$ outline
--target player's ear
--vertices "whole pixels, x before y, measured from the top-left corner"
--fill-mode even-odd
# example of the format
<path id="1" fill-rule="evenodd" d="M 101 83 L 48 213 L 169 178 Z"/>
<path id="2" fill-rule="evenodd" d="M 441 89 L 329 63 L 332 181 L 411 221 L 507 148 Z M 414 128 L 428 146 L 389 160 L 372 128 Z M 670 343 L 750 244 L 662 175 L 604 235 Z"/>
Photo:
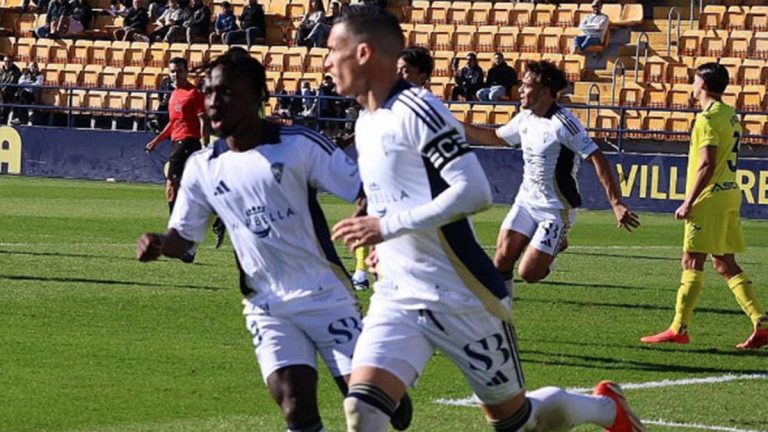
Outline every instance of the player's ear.
<path id="1" fill-rule="evenodd" d="M 369 60 L 372 54 L 373 48 L 369 43 L 365 42 L 357 44 L 357 60 L 360 65 L 366 64 Z"/>

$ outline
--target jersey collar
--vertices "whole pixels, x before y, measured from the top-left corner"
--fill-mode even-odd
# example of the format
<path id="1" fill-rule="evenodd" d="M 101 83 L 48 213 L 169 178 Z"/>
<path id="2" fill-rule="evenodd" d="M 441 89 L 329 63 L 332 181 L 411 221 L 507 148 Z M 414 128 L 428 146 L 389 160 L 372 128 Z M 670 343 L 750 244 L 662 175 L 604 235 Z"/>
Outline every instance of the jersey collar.
<path id="1" fill-rule="evenodd" d="M 561 108 L 557 103 L 553 103 L 553 104 L 543 117 L 547 119 L 551 119 L 560 109 Z"/>
<path id="2" fill-rule="evenodd" d="M 257 145 L 272 144 L 276 144 L 280 143 L 280 135 L 281 125 L 273 123 L 267 121 L 263 121 L 262 126 L 262 137 L 261 142 Z M 212 144 L 213 150 L 209 159 L 213 159 L 230 150 L 225 138 L 219 138 Z"/>
<path id="3" fill-rule="evenodd" d="M 396 100 L 398 95 L 405 90 L 413 87 L 413 85 L 406 81 L 400 78 L 393 88 L 382 106 L 382 108 L 390 109 Z"/>

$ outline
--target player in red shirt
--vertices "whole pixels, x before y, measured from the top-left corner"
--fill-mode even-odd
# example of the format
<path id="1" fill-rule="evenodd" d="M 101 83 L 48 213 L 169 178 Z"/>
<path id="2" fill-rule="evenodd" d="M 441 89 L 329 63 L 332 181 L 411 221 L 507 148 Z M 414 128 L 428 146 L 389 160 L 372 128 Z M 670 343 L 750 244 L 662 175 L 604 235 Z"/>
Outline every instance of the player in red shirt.
<path id="1" fill-rule="evenodd" d="M 208 130 L 204 107 L 204 95 L 188 79 L 188 64 L 185 58 L 176 57 L 169 61 L 169 75 L 175 88 L 170 98 L 169 105 L 169 121 L 165 128 L 145 146 L 146 152 L 152 152 L 165 140 L 171 138 L 172 148 L 168 164 L 166 188 L 166 195 L 169 205 L 169 212 L 172 212 L 184 167 L 189 156 L 208 142 Z"/>

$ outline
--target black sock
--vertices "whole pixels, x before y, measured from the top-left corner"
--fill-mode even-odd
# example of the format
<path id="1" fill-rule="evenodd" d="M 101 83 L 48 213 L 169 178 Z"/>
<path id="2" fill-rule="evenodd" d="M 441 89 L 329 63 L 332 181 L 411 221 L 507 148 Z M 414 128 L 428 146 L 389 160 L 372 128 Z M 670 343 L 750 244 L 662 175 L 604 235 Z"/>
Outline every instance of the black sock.
<path id="1" fill-rule="evenodd" d="M 522 407 L 514 414 L 506 419 L 489 421 L 490 425 L 495 432 L 516 432 L 522 430 L 530 417 L 532 409 L 530 400 L 527 397 Z"/>
<path id="2" fill-rule="evenodd" d="M 318 432 L 323 430 L 323 426 L 322 422 L 319 418 L 317 421 L 311 424 L 303 426 L 298 426 L 288 425 L 288 432 Z"/>

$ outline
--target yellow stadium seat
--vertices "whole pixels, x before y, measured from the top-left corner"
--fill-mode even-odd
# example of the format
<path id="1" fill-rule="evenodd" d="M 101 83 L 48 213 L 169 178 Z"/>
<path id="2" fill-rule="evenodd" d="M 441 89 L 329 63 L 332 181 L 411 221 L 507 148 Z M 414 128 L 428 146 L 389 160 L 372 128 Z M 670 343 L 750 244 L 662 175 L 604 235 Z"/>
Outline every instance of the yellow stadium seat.
<path id="1" fill-rule="evenodd" d="M 114 41 L 111 46 L 107 48 L 106 54 L 107 64 L 110 66 L 123 68 L 126 64 L 126 60 L 127 54 L 131 47 L 131 43 L 123 41 Z"/>
<path id="2" fill-rule="evenodd" d="M 633 139 L 640 138 L 640 131 L 643 126 L 643 118 L 639 111 L 635 110 L 628 110 L 624 112 L 623 124 L 622 127 L 625 130 L 622 135 L 626 138 Z"/>
<path id="3" fill-rule="evenodd" d="M 747 59 L 742 63 L 737 76 L 737 83 L 744 85 L 757 85 L 766 82 L 766 78 L 768 78 L 768 74 L 766 74 L 766 65 L 764 60 Z"/>
<path id="4" fill-rule="evenodd" d="M 728 35 L 728 31 L 718 30 L 707 31 L 701 42 L 701 56 L 722 57 L 725 51 L 726 41 Z"/>
<path id="5" fill-rule="evenodd" d="M 664 84 L 658 84 L 654 83 L 652 84 L 647 84 L 644 90 L 643 99 L 643 106 L 647 107 L 656 108 L 662 108 L 666 106 L 666 97 L 667 89 Z"/>
<path id="6" fill-rule="evenodd" d="M 434 51 L 432 54 L 434 62 L 433 77 L 448 77 L 453 75 L 453 73 L 450 69 L 451 65 L 451 62 L 455 56 L 454 51 Z"/>
<path id="7" fill-rule="evenodd" d="M 475 40 L 477 32 L 477 27 L 473 25 L 461 25 L 457 26 L 452 38 L 452 44 L 455 50 L 460 51 L 472 51 L 476 50 L 476 45 Z"/>
<path id="8" fill-rule="evenodd" d="M 748 135 L 765 135 L 764 126 L 768 124 L 768 116 L 755 114 L 745 114 L 741 122 L 743 130 L 743 134 L 748 136 L 742 137 L 742 143 L 749 144 L 756 144 L 763 145 L 768 144 L 768 140 L 765 138 L 751 137 Z"/>
<path id="9" fill-rule="evenodd" d="M 721 28 L 721 24 L 727 9 L 725 6 L 719 5 L 706 5 L 699 18 L 699 28 L 703 30 L 712 30 Z"/>
<path id="10" fill-rule="evenodd" d="M 33 38 L 22 37 L 17 39 L 15 51 L 16 51 L 16 60 L 20 62 L 29 62 L 33 60 L 35 55 L 35 47 L 36 40 Z"/>
<path id="11" fill-rule="evenodd" d="M 105 107 L 105 100 L 107 95 L 106 91 L 89 90 L 79 94 L 81 94 L 81 107 L 86 109 L 82 113 L 94 115 L 105 115 L 104 109 Z M 76 93 L 80 93 L 77 90 Z"/>
<path id="12" fill-rule="evenodd" d="M 286 5 L 285 16 L 292 21 L 297 22 L 302 20 L 304 15 L 307 10 L 307 5 L 302 2 L 296 2 L 292 1 Z"/>
<path id="13" fill-rule="evenodd" d="M 408 16 L 409 18 L 408 22 L 411 23 L 416 24 L 427 23 L 427 14 L 429 7 L 429 1 L 415 0 L 410 7 Z"/>
<path id="14" fill-rule="evenodd" d="M 82 64 L 88 64 L 92 62 L 93 41 L 81 39 L 74 42 L 74 44 L 71 49 L 70 57 L 73 63 Z"/>
<path id="15" fill-rule="evenodd" d="M 470 4 L 471 5 L 467 13 L 467 23 L 479 26 L 485 25 L 489 24 L 491 15 L 490 11 L 492 6 L 490 2 L 475 2 Z"/>
<path id="16" fill-rule="evenodd" d="M 127 89 L 137 89 L 139 86 L 139 76 L 141 72 L 142 68 L 138 66 L 127 66 L 121 70 L 120 76 L 118 80 L 121 87 Z"/>
<path id="17" fill-rule="evenodd" d="M 498 104 L 493 106 L 493 110 L 489 113 L 489 124 L 496 125 L 503 125 L 509 122 L 516 113 L 516 107 L 513 105 L 502 105 Z"/>
<path id="18" fill-rule="evenodd" d="M 71 87 L 76 87 L 82 85 L 82 77 L 83 65 L 77 64 L 68 64 L 64 66 L 62 71 L 60 81 L 61 85 Z"/>
<path id="19" fill-rule="evenodd" d="M 644 13 L 643 9 L 643 5 L 639 3 L 625 3 L 622 8 L 621 15 L 617 25 L 633 26 L 642 24 L 643 20 Z"/>
<path id="20" fill-rule="evenodd" d="M 446 95 L 446 85 L 448 82 L 449 77 L 432 77 L 426 85 L 427 89 L 435 96 L 440 99 L 447 100 L 450 95 Z"/>
<path id="21" fill-rule="evenodd" d="M 138 76 L 137 83 L 140 89 L 152 90 L 156 90 L 159 86 L 161 80 L 164 75 L 163 69 L 157 67 L 147 66 L 142 69 Z"/>
<path id="22" fill-rule="evenodd" d="M 478 64 L 485 72 L 487 76 L 488 71 L 493 65 L 493 57 L 495 53 L 487 52 L 482 53 L 477 53 Z"/>
<path id="23" fill-rule="evenodd" d="M 643 68 L 643 82 L 650 83 L 664 83 L 666 76 L 666 70 L 667 62 L 662 58 L 658 56 L 649 57 Z"/>
<path id="24" fill-rule="evenodd" d="M 701 30 L 690 30 L 684 32 L 681 36 L 678 42 L 678 48 L 681 55 L 688 56 L 699 56 L 701 51 L 701 42 L 706 33 Z"/>
<path id="25" fill-rule="evenodd" d="M 765 85 L 752 85 L 748 86 L 744 86 L 738 94 L 736 108 L 743 111 L 756 112 L 764 110 L 764 102 L 766 91 Z"/>
<path id="26" fill-rule="evenodd" d="M 189 55 L 188 59 L 190 68 L 196 68 L 203 65 L 208 59 L 207 53 L 209 45 L 205 43 L 197 43 L 189 45 Z"/>
<path id="27" fill-rule="evenodd" d="M 566 75 L 566 77 L 569 81 L 574 82 L 580 81 L 583 73 L 585 69 L 585 61 L 584 56 L 580 55 L 570 54 L 566 54 L 563 59 L 563 69 Z"/>
<path id="28" fill-rule="evenodd" d="M 559 68 L 563 69 L 563 63 L 564 57 L 562 54 L 558 53 L 544 53 L 546 54 L 542 54 L 542 60 L 545 60 L 550 62 L 554 64 Z"/>
<path id="29" fill-rule="evenodd" d="M 447 24 L 447 19 L 448 11 L 451 5 L 451 1 L 435 1 L 430 4 L 427 14 L 427 19 L 429 23 L 436 24 Z"/>
<path id="30" fill-rule="evenodd" d="M 308 50 L 306 47 L 291 47 L 285 55 L 284 61 L 285 63 L 285 71 L 296 72 L 304 72 L 304 63 Z"/>
<path id="31" fill-rule="evenodd" d="M 122 111 L 126 108 L 127 93 L 120 91 L 109 91 L 104 96 L 104 104 L 105 108 L 112 111 L 108 114 L 112 116 L 124 117 L 130 115 Z"/>
<path id="32" fill-rule="evenodd" d="M 113 66 L 107 66 L 102 69 L 98 74 L 97 81 L 97 86 L 104 88 L 116 88 L 120 86 L 119 80 L 121 72 L 121 68 L 111 67 Z"/>
<path id="33" fill-rule="evenodd" d="M 38 39 L 35 45 L 33 60 L 40 64 L 40 65 L 48 63 L 49 61 L 52 46 L 54 45 L 54 41 L 51 39 Z"/>
<path id="34" fill-rule="evenodd" d="M 742 87 L 735 85 L 729 85 L 726 89 L 722 96 L 722 101 L 727 104 L 734 107 L 737 106 L 738 101 L 738 97 Z"/>
<path id="35" fill-rule="evenodd" d="M 746 58 L 749 51 L 749 45 L 753 35 L 753 31 L 737 30 L 731 32 L 726 41 L 725 55 L 732 57 Z"/>
<path id="36" fill-rule="evenodd" d="M 20 37 L 27 37 L 33 31 L 37 28 L 45 23 L 45 19 L 46 15 L 42 14 L 37 15 L 32 13 L 22 13 L 17 16 L 17 20 L 15 27 L 17 30 L 17 35 Z"/>
<path id="37" fill-rule="evenodd" d="M 305 59 L 305 72 L 322 72 L 324 69 L 324 63 L 328 52 L 328 48 L 312 48 L 308 53 Z"/>
<path id="38" fill-rule="evenodd" d="M 456 119 L 464 123 L 467 119 L 468 104 L 462 103 L 452 103 L 449 105 L 449 109 Z"/>
<path id="39" fill-rule="evenodd" d="M 667 106 L 674 109 L 686 109 L 692 107 L 692 85 L 688 84 L 677 84 L 670 87 L 667 92 Z"/>
<path id="40" fill-rule="evenodd" d="M 475 50 L 482 52 L 490 52 L 494 51 L 495 42 L 494 44 L 495 35 L 499 32 L 499 28 L 496 26 L 487 25 L 489 26 L 480 26 L 475 33 Z"/>
<path id="41" fill-rule="evenodd" d="M 41 68 L 41 72 L 44 78 L 44 85 L 51 86 L 56 86 L 60 85 L 60 79 L 61 73 L 63 69 L 63 65 L 50 64 Z"/>
<path id="42" fill-rule="evenodd" d="M 223 54 L 227 52 L 230 47 L 224 44 L 211 44 L 207 51 L 207 55 L 208 59 L 214 59 Z"/>
<path id="43" fill-rule="evenodd" d="M 409 43 L 413 46 L 421 46 L 426 48 L 430 48 L 430 36 L 433 31 L 435 26 L 431 24 L 417 24 L 410 33 L 409 37 L 410 37 Z"/>
<path id="44" fill-rule="evenodd" d="M 108 60 L 108 52 L 111 46 L 112 41 L 106 41 L 98 40 L 93 42 L 92 59 L 92 63 L 102 65 L 106 65 Z"/>
<path id="45" fill-rule="evenodd" d="M 517 26 L 518 28 L 522 28 L 531 25 L 531 14 L 534 8 L 533 3 L 514 3 L 513 7 L 509 13 L 509 20 L 508 24 L 512 26 Z"/>
<path id="46" fill-rule="evenodd" d="M 61 64 L 63 65 L 69 63 L 69 54 L 72 46 L 72 42 L 68 40 L 62 39 L 53 40 L 53 44 L 49 48 L 48 62 L 52 63 Z"/>
<path id="47" fill-rule="evenodd" d="M 576 8 L 577 10 L 577 4 L 562 4 L 557 8 L 555 9 L 552 21 L 554 25 L 562 28 L 566 28 L 571 27 L 579 23 L 574 23 Z"/>
<path id="48" fill-rule="evenodd" d="M 514 51 L 518 51 L 517 45 L 518 33 L 516 29 L 501 27 L 500 26 L 499 31 L 495 36 L 494 41 L 495 50 L 505 52 Z"/>
<path id="49" fill-rule="evenodd" d="M 738 72 L 740 68 L 742 63 L 742 59 L 738 58 L 721 58 L 719 62 L 721 65 L 725 67 L 728 72 L 731 79 L 731 83 L 737 83 Z"/>
<path id="50" fill-rule="evenodd" d="M 681 84 L 686 84 L 690 82 L 690 74 L 688 65 L 681 63 L 674 62 L 672 63 L 667 63 L 667 82 L 674 84 L 683 83 Z"/>
<path id="51" fill-rule="evenodd" d="M 755 35 L 751 42 L 750 50 L 751 50 L 750 58 L 755 58 L 764 60 L 768 59 L 768 32 L 758 32 L 760 33 L 755 33 Z"/>
<path id="52" fill-rule="evenodd" d="M 539 51 L 543 53 L 561 53 L 560 44 L 560 39 L 563 33 L 562 28 L 556 27 L 547 27 L 539 34 L 538 45 Z"/>
<path id="53" fill-rule="evenodd" d="M 642 128 L 644 131 L 641 135 L 642 138 L 650 139 L 663 140 L 668 136 L 662 132 L 666 131 L 667 117 L 666 113 L 656 112 L 650 112 L 642 118 Z"/>
<path id="54" fill-rule="evenodd" d="M 302 77 L 302 72 L 283 72 L 281 76 L 280 82 L 283 88 L 290 94 L 292 94 L 299 90 Z"/>
<path id="55" fill-rule="evenodd" d="M 596 117 L 595 126 L 597 130 L 594 135 L 597 137 L 612 139 L 617 138 L 618 134 L 616 131 L 619 127 L 619 121 L 620 119 L 618 114 L 611 110 L 606 110 L 604 109 L 599 111 Z"/>
<path id="56" fill-rule="evenodd" d="M 155 42 L 148 47 L 146 52 L 145 65 L 153 67 L 165 67 L 169 59 L 168 55 L 168 51 L 170 47 L 169 43 L 159 42 Z"/>
<path id="57" fill-rule="evenodd" d="M 670 134 L 666 135 L 666 139 L 672 141 L 688 141 L 690 138 L 691 124 L 693 120 L 693 113 L 682 113 L 676 112 L 667 118 L 666 127 L 666 132 L 673 132 Z"/>
<path id="58" fill-rule="evenodd" d="M 490 12 L 488 23 L 492 25 L 502 26 L 506 26 L 511 23 L 510 18 L 511 12 L 515 4 L 511 2 L 495 2 L 492 6 Z"/>
<path id="59" fill-rule="evenodd" d="M 523 53 L 530 53 L 539 52 L 538 47 L 538 41 L 541 30 L 535 27 L 524 27 L 520 32 L 517 38 L 517 51 Z"/>
<path id="60" fill-rule="evenodd" d="M 468 108 L 466 116 L 466 121 L 473 124 L 486 126 L 490 123 L 490 113 L 493 107 L 492 105 L 476 104 Z"/>
<path id="61" fill-rule="evenodd" d="M 636 107 L 642 105 L 643 92 L 643 88 L 639 86 L 635 85 L 629 85 L 619 90 L 618 101 L 619 105 L 623 106 Z"/>
<path id="62" fill-rule="evenodd" d="M 569 54 L 572 52 L 573 42 L 574 38 L 580 34 L 580 30 L 577 28 L 568 27 L 570 28 L 564 28 L 563 33 L 560 37 L 560 43 L 559 41 L 560 51 L 563 54 Z"/>
<path id="63" fill-rule="evenodd" d="M 455 31 L 455 26 L 452 24 L 437 24 L 430 36 L 430 46 L 432 50 L 453 50 L 453 35 Z"/>
<path id="64" fill-rule="evenodd" d="M 268 13 L 281 16 L 286 16 L 286 8 L 288 4 L 288 0 L 270 0 L 268 8 L 266 8 Z"/>
<path id="65" fill-rule="evenodd" d="M 147 101 L 147 93 L 128 93 L 125 104 L 125 108 L 132 111 L 132 115 L 137 116 L 142 116 L 149 108 Z"/>
<path id="66" fill-rule="evenodd" d="M 768 6 L 754 6 L 746 13 L 745 20 L 745 28 L 757 32 L 768 31 Z"/>
<path id="67" fill-rule="evenodd" d="M 166 61 L 175 58 L 182 58 L 188 61 L 189 59 L 189 45 L 186 43 L 172 43 L 167 47 L 165 57 Z"/>
<path id="68" fill-rule="evenodd" d="M 285 46 L 276 46 L 270 47 L 258 45 L 254 45 L 249 48 L 248 49 L 249 54 L 253 57 L 258 60 L 263 64 L 269 52 L 280 53 L 284 54 L 288 52 L 289 48 Z"/>
<path id="69" fill-rule="evenodd" d="M 103 68 L 103 66 L 94 64 L 90 64 L 84 66 L 81 76 L 82 80 L 82 87 L 98 87 L 98 78 L 99 74 Z"/>
<path id="70" fill-rule="evenodd" d="M 748 7 L 740 6 L 730 6 L 725 13 L 723 18 L 722 27 L 730 31 L 737 30 L 745 30 L 745 24 L 746 14 L 749 9 Z"/>
<path id="71" fill-rule="evenodd" d="M 555 5 L 544 3 L 537 3 L 530 14 L 530 24 L 540 27 L 548 27 L 552 25 L 554 20 L 555 10 Z"/>
<path id="72" fill-rule="evenodd" d="M 270 94 L 274 94 L 281 77 L 281 73 L 274 71 L 266 71 L 266 81 L 267 87 L 270 93 Z"/>
<path id="73" fill-rule="evenodd" d="M 468 1 L 454 1 L 448 9 L 446 16 L 446 22 L 456 25 L 464 25 L 468 23 L 468 13 L 472 5 L 472 3 Z"/>
<path id="74" fill-rule="evenodd" d="M 132 42 L 128 48 L 126 48 L 124 58 L 124 64 L 128 66 L 141 67 L 145 66 L 146 60 L 146 56 L 149 45 L 147 42 Z"/>

